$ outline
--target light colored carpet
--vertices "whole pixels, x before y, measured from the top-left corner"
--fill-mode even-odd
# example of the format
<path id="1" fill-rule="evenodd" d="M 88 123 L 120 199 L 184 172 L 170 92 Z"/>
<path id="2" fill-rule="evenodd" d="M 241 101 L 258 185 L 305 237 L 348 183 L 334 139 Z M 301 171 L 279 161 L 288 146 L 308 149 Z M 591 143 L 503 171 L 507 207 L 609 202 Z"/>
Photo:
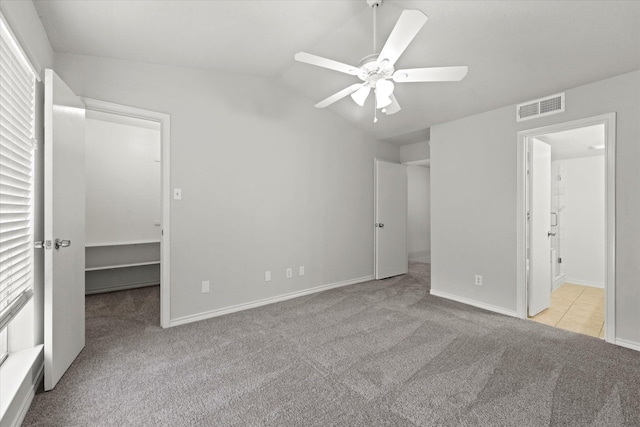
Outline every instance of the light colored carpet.
<path id="1" fill-rule="evenodd" d="M 53 392 L 37 394 L 25 420 L 24 426 L 414 426 L 640 426 L 640 353 L 608 344 L 598 339 L 492 313 L 429 295 L 429 264 L 411 264 L 409 275 L 354 285 L 162 331 L 159 327 L 158 287 L 87 296 L 87 345 Z"/>

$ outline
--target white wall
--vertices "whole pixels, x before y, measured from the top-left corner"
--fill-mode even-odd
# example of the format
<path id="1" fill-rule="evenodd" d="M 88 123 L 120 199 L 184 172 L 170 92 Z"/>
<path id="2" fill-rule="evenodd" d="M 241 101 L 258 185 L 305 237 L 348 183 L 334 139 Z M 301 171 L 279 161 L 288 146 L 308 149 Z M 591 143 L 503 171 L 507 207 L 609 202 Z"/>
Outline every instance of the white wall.
<path id="1" fill-rule="evenodd" d="M 566 233 L 566 249 L 563 253 L 563 261 L 566 277 L 565 282 L 594 286 L 604 286 L 605 278 L 605 185 L 604 156 L 596 156 L 564 160 L 564 168 L 563 180 L 566 180 L 566 206 L 563 217 Z"/>
<path id="2" fill-rule="evenodd" d="M 161 236 L 161 227 L 153 224 L 161 219 L 160 196 L 160 130 L 152 128 L 103 120 L 98 116 L 86 120 L 86 244 L 160 240 Z M 88 117 L 92 117 L 93 112 L 88 112 Z"/>
<path id="3" fill-rule="evenodd" d="M 404 145 L 400 146 L 399 152 L 400 158 L 400 162 L 406 162 L 426 159 L 430 158 L 430 151 L 428 141 L 424 141 L 416 143 Z"/>
<path id="4" fill-rule="evenodd" d="M 514 105 L 431 127 L 432 289 L 479 303 L 483 303 L 511 313 L 516 313 L 516 180 L 516 140 L 518 131 L 614 112 L 617 118 L 616 138 L 616 338 L 640 345 L 640 318 L 637 313 L 640 302 L 637 279 L 640 275 L 640 142 L 640 70 L 627 74 L 566 90 L 566 111 L 562 113 L 516 124 Z M 483 286 L 473 285 L 474 274 L 484 275 Z"/>
<path id="5" fill-rule="evenodd" d="M 296 96 L 275 80 L 74 55 L 56 54 L 56 71 L 78 95 L 171 114 L 171 186 L 182 188 L 182 201 L 171 200 L 171 319 L 178 320 L 214 310 L 328 284 L 372 276 L 373 271 L 373 159 L 377 157 L 398 162 L 398 147 L 377 141 L 352 127 L 330 112 L 313 108 L 313 101 Z M 304 265 L 306 276 L 285 279 L 285 269 Z M 202 280 L 211 280 L 211 293 L 201 294 Z M 264 283 L 264 270 L 272 270 L 273 281 Z"/>
<path id="6" fill-rule="evenodd" d="M 409 260 L 420 262 L 430 262 L 430 183 L 430 172 L 429 168 L 421 166 L 407 166 L 408 190 L 408 220 L 407 241 Z"/>

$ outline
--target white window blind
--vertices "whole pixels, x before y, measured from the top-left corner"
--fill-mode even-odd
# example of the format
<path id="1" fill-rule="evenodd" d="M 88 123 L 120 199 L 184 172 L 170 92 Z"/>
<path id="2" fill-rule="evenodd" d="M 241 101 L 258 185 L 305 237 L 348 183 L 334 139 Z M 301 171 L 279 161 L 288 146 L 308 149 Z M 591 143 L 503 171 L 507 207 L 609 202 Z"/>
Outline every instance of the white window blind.
<path id="1" fill-rule="evenodd" d="M 33 241 L 32 232 L 33 210 L 33 174 L 35 75 L 29 63 L 3 19 L 0 19 L 0 330 L 4 329 L 9 322 L 28 300 L 32 294 L 33 272 Z"/>

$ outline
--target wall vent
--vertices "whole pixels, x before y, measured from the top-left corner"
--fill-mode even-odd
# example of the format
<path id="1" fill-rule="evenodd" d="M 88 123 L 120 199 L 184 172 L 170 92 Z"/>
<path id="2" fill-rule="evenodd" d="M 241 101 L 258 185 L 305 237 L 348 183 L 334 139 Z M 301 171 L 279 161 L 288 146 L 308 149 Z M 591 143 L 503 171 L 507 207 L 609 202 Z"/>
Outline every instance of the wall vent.
<path id="1" fill-rule="evenodd" d="M 523 103 L 517 105 L 517 122 L 545 116 L 562 112 L 565 110 L 565 92 L 558 94 Z"/>

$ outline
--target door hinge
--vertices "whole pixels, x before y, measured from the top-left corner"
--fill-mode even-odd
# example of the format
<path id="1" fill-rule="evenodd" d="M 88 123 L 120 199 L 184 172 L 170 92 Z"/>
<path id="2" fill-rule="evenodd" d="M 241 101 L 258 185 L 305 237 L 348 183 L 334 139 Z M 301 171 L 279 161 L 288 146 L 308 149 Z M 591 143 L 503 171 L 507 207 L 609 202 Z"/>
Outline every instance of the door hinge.
<path id="1" fill-rule="evenodd" d="M 527 212 L 526 215 L 526 219 L 529 220 L 530 220 L 530 212 Z"/>

